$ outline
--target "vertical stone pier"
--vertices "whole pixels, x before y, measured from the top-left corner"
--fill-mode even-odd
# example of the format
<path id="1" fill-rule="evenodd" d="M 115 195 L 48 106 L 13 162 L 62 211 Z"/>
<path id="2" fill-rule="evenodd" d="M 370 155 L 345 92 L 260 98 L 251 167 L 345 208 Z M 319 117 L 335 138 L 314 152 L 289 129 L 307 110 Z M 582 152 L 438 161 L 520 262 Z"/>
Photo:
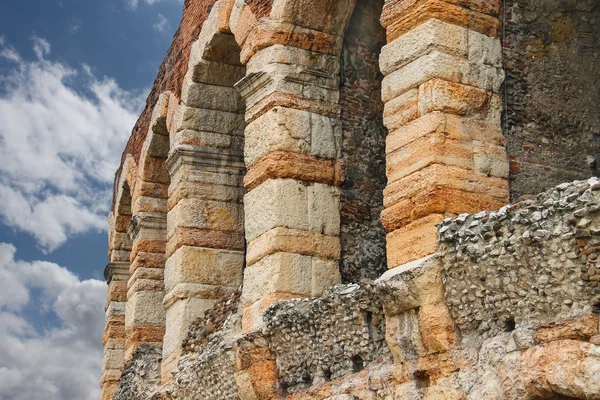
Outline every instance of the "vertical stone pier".
<path id="1" fill-rule="evenodd" d="M 501 119 L 502 104 L 500 91 L 504 79 L 501 44 L 499 37 L 501 0 L 471 0 L 465 1 L 414 0 L 410 1 L 386 1 L 381 19 L 387 34 L 387 45 L 381 50 L 380 67 L 385 77 L 382 86 L 382 98 L 385 103 L 384 123 L 389 130 L 386 147 L 386 156 L 388 184 L 384 193 L 383 225 L 388 232 L 387 239 L 388 267 L 393 268 L 435 252 L 437 245 L 436 224 L 448 216 L 496 209 L 508 202 L 508 167 L 505 139 L 502 134 Z"/>
<path id="2" fill-rule="evenodd" d="M 244 184 L 248 192 L 244 198 L 247 251 L 242 300 L 244 309 L 242 328 L 244 332 L 256 331 L 262 324 L 261 311 L 278 299 L 319 296 L 325 288 L 340 281 L 339 265 L 340 253 L 340 186 L 344 180 L 341 159 L 342 135 L 339 100 L 339 60 L 344 30 L 354 6 L 354 1 L 309 1 L 315 15 L 300 13 L 292 1 L 275 0 L 269 19 L 261 20 L 250 31 L 235 27 L 236 10 L 232 15 L 232 26 L 238 42 L 242 43 L 242 62 L 246 62 L 247 75 L 237 86 L 246 101 L 245 161 L 247 170 Z M 333 16 L 326 21 L 316 18 L 321 12 Z M 236 12 L 242 16 L 247 10 L 241 9 Z"/>
<path id="3" fill-rule="evenodd" d="M 106 323 L 102 342 L 104 349 L 104 354 L 102 366 L 102 374 L 100 384 L 102 388 L 102 400 L 110 399 L 117 389 L 125 362 L 125 304 L 127 296 L 127 283 L 129 276 L 129 263 L 125 262 L 111 262 L 106 267 L 104 273 L 108 288 L 107 300 L 105 308 L 106 312 Z"/>
<path id="4" fill-rule="evenodd" d="M 168 382 L 181 352 L 181 342 L 186 337 L 190 324 L 219 299 L 234 291 L 241 285 L 244 262 L 243 177 L 245 170 L 243 160 L 244 102 L 232 85 L 244 76 L 245 69 L 240 62 L 238 45 L 222 23 L 223 14 L 227 14 L 227 2 L 220 1 L 216 3 L 203 26 L 199 39 L 192 46 L 188 71 L 183 83 L 181 101 L 172 134 L 168 164 L 171 181 L 169 192 L 165 284 L 166 294 L 164 300 L 167 324 L 163 353 L 162 380 Z"/>

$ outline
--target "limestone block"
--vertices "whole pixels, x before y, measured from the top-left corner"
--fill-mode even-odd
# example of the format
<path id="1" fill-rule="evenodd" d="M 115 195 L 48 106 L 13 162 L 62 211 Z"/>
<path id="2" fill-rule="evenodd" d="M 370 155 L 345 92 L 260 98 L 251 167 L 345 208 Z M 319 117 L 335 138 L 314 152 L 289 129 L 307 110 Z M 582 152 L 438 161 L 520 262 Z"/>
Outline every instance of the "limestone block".
<path id="1" fill-rule="evenodd" d="M 183 145 L 200 146 L 227 148 L 231 147 L 232 143 L 232 136 L 230 135 L 211 132 L 187 129 L 178 132 L 173 136 L 172 143 L 172 147 L 175 147 Z"/>
<path id="2" fill-rule="evenodd" d="M 111 241 L 109 245 L 109 250 L 132 250 L 132 244 L 128 234 L 123 232 L 114 232 L 111 236 Z"/>
<path id="3" fill-rule="evenodd" d="M 134 215 L 143 212 L 159 212 L 167 213 L 167 199 L 163 198 L 150 197 L 146 196 L 138 196 L 135 201 L 132 207 L 132 211 Z"/>
<path id="4" fill-rule="evenodd" d="M 246 262 L 248 267 L 268 255 L 280 252 L 294 253 L 313 256 L 328 260 L 339 260 L 341 251 L 340 240 L 338 236 L 328 236 L 314 232 L 277 227 L 268 231 L 251 241 L 248 245 L 248 250 L 246 256 Z"/>
<path id="5" fill-rule="evenodd" d="M 130 266 L 130 274 L 133 275 L 137 269 L 141 267 L 146 268 L 164 268 L 166 258 L 164 253 L 138 252 L 135 257 Z"/>
<path id="6" fill-rule="evenodd" d="M 387 137 L 386 142 L 386 153 L 391 153 L 402 148 L 415 141 L 427 136 L 432 133 L 439 133 L 444 135 L 447 139 L 462 142 L 474 141 L 500 147 L 506 147 L 506 139 L 502 134 L 501 125 L 489 120 L 481 120 L 477 118 L 465 118 L 460 116 L 434 111 L 390 132 Z M 474 145 L 479 145 L 479 143 L 474 143 Z"/>
<path id="7" fill-rule="evenodd" d="M 349 21 L 355 2 L 352 0 L 300 0 L 296 1 L 284 0 L 274 0 L 270 17 L 273 19 L 303 27 L 308 27 L 323 32 L 341 36 Z M 323 18 L 324 14 L 330 18 Z"/>
<path id="8" fill-rule="evenodd" d="M 418 315 L 420 329 L 424 347 L 430 352 L 442 352 L 450 350 L 456 342 L 456 333 L 453 320 L 445 303 L 440 302 L 436 304 L 425 304 L 420 307 Z"/>
<path id="9" fill-rule="evenodd" d="M 487 192 L 479 193 L 474 193 L 447 187 L 443 184 L 436 184 L 434 183 L 428 186 L 421 185 L 410 198 L 401 200 L 382 211 L 381 216 L 381 220 L 382 224 L 387 231 L 391 231 L 407 225 L 412 222 L 433 213 L 444 214 L 476 213 L 482 210 L 492 210 L 502 207 L 506 202 L 506 197 L 494 197 L 487 194 Z"/>
<path id="10" fill-rule="evenodd" d="M 434 164 L 400 180 L 389 184 L 384 191 L 384 207 L 389 208 L 398 203 L 416 198 L 421 192 L 425 193 L 435 191 L 439 193 L 449 189 L 448 193 L 464 192 L 464 195 L 473 194 L 472 199 L 478 198 L 474 195 L 479 195 L 484 199 L 496 198 L 499 203 L 508 203 L 508 182 L 504 179 L 493 177 L 456 167 L 438 164 Z M 465 205 L 465 210 L 460 212 L 467 212 L 469 205 Z M 490 208 L 495 209 L 502 205 Z"/>
<path id="11" fill-rule="evenodd" d="M 248 110 L 273 93 L 278 93 L 298 96 L 306 99 L 323 102 L 338 103 L 339 99 L 339 76 L 335 75 L 324 69 L 312 66 L 303 66 L 287 64 L 266 64 L 261 67 L 260 71 L 253 72 L 235 85 L 246 100 L 246 106 Z"/>
<path id="12" fill-rule="evenodd" d="M 147 134 L 146 139 L 142 148 L 142 154 L 141 158 L 150 157 L 160 158 L 165 159 L 168 155 L 170 143 L 169 142 L 169 136 L 167 135 L 156 133 L 150 129 Z M 159 132 L 162 132 L 162 128 L 160 128 Z"/>
<path id="13" fill-rule="evenodd" d="M 256 302 L 267 295 L 280 292 L 309 297 L 312 293 L 313 257 L 289 253 L 275 253 L 264 258 L 250 267 L 246 268 L 244 272 L 244 287 L 242 297 L 243 304 L 248 305 Z"/>
<path id="14" fill-rule="evenodd" d="M 444 289 L 442 283 L 440 258 L 436 255 L 429 255 L 423 258 L 412 261 L 385 272 L 375 283 L 386 295 L 382 297 L 382 301 L 386 315 L 390 316 L 399 314 L 426 305 L 430 305 L 439 303 L 444 300 Z"/>
<path id="15" fill-rule="evenodd" d="M 241 184 L 238 187 L 225 185 L 198 182 L 193 179 L 193 174 L 180 174 L 181 179 L 173 183 L 168 205 L 169 210 L 172 210 L 181 200 L 191 198 L 202 200 L 222 202 L 233 203 L 242 203 L 245 192 Z"/>
<path id="16" fill-rule="evenodd" d="M 485 112 L 490 101 L 491 93 L 485 90 L 439 79 L 433 79 L 424 83 L 419 86 L 419 115 L 423 115 L 435 111 L 439 111 L 466 116 L 478 115 Z"/>
<path id="17" fill-rule="evenodd" d="M 385 77 L 382 83 L 382 101 L 387 102 L 413 88 L 417 87 L 427 81 L 436 78 L 452 82 L 468 85 L 498 93 L 504 80 L 503 70 L 486 65 L 475 65 L 464 59 L 434 50 L 430 53 L 415 60 Z"/>
<path id="18" fill-rule="evenodd" d="M 498 68 L 502 68 L 502 48 L 500 39 L 486 35 L 470 30 L 468 33 L 468 57 L 470 62 L 477 65 L 489 65 Z"/>
<path id="19" fill-rule="evenodd" d="M 473 148 L 473 141 L 468 141 L 464 142 L 448 139 L 444 134 L 432 133 L 405 146 L 392 153 L 388 153 L 386 159 L 386 174 L 390 183 L 394 182 L 433 164 L 440 164 L 457 167 L 467 170 L 474 171 Z"/>
<path id="20" fill-rule="evenodd" d="M 106 309 L 105 313 L 105 317 L 108 319 L 109 317 L 116 316 L 124 316 L 125 314 L 125 302 L 113 301 L 111 301 Z"/>
<path id="21" fill-rule="evenodd" d="M 190 198 L 181 199 L 168 213 L 167 224 L 167 238 L 172 237 L 176 230 L 181 227 L 185 227 L 209 230 L 228 231 L 235 231 L 242 232 L 244 223 L 242 206 L 236 203 Z"/>
<path id="22" fill-rule="evenodd" d="M 339 74 L 340 70 L 340 64 L 339 57 L 330 54 L 318 53 L 313 51 L 291 46 L 287 46 L 280 44 L 276 44 L 260 50 L 250 59 L 246 66 L 248 74 L 258 72 L 260 72 L 265 65 L 270 63 L 277 64 L 283 64 L 303 66 L 310 66 L 324 69 L 335 75 Z"/>
<path id="23" fill-rule="evenodd" d="M 164 184 L 169 184 L 169 175 L 165 160 L 164 158 L 146 157 L 141 159 L 141 163 L 139 169 L 139 175 L 142 181 L 152 182 Z M 133 189 L 133 193 L 137 195 L 135 186 Z"/>
<path id="24" fill-rule="evenodd" d="M 530 348 L 523 353 L 521 359 L 522 376 L 528 393 L 539 398 L 549 398 L 561 396 L 583 399 L 595 399 L 600 398 L 600 382 L 597 378 L 600 371 L 600 346 L 573 340 L 559 340 Z"/>
<path id="25" fill-rule="evenodd" d="M 311 182 L 327 184 L 333 186 L 341 186 L 345 180 L 345 175 L 342 161 L 338 161 L 323 159 L 307 155 L 296 153 L 277 151 L 268 154 L 261 158 L 254 164 L 250 166 L 244 178 L 244 185 L 249 192 L 254 189 L 269 179 L 293 179 L 309 183 Z"/>
<path id="26" fill-rule="evenodd" d="M 107 343 L 104 348 L 104 352 L 102 366 L 102 371 L 113 370 L 120 370 L 124 367 L 125 359 L 124 361 L 125 344 L 122 342 L 116 342 L 112 341 Z"/>
<path id="27" fill-rule="evenodd" d="M 386 2 L 381 19 L 382 24 L 386 29 L 388 43 L 392 41 L 431 19 L 439 19 L 452 24 L 463 26 L 490 36 L 498 36 L 500 29 L 498 17 L 500 2 L 496 0 L 490 2 L 486 1 L 470 1 L 464 2 L 460 1 L 432 0 L 417 0 L 408 2 Z"/>
<path id="28" fill-rule="evenodd" d="M 186 246 L 182 246 L 167 259 L 165 270 L 165 288 L 168 293 L 179 283 L 190 283 L 210 285 L 236 287 L 240 285 L 242 280 L 242 272 L 244 264 L 244 253 L 237 251 L 230 251 L 219 249 L 202 248 Z"/>
<path id="29" fill-rule="evenodd" d="M 110 257 L 110 261 L 113 262 L 125 262 L 129 263 L 130 261 L 130 251 L 126 250 L 113 250 L 111 253 Z"/>
<path id="30" fill-rule="evenodd" d="M 395 364 L 401 364 L 408 360 L 416 359 L 420 355 L 425 354 L 425 350 L 421 341 L 417 316 L 416 310 L 412 309 L 399 314 L 386 316 L 386 342 L 391 351 Z"/>
<path id="31" fill-rule="evenodd" d="M 308 188 L 303 184 L 297 181 L 289 179 L 269 179 L 248 193 L 244 197 L 245 225 L 246 239 L 249 241 L 275 227 L 283 227 L 293 229 L 309 230 L 308 209 Z"/>
<path id="32" fill-rule="evenodd" d="M 340 190 L 336 187 L 319 183 L 315 183 L 308 187 L 308 218 L 309 230 L 331 236 L 337 236 L 340 232 Z"/>
<path id="33" fill-rule="evenodd" d="M 182 101 L 186 106 L 204 109 L 217 110 L 231 112 L 244 112 L 244 104 L 243 100 L 236 89 L 231 86 L 229 87 L 225 86 L 190 82 L 182 86 Z"/>
<path id="34" fill-rule="evenodd" d="M 387 247 L 388 267 L 393 268 L 434 253 L 438 248 L 437 237 L 436 224 L 443 221 L 444 216 L 439 214 L 432 214 L 394 231 L 387 235 Z"/>
<path id="35" fill-rule="evenodd" d="M 436 50 L 457 56 L 466 58 L 469 53 L 469 30 L 463 27 L 436 19 L 430 19 L 417 27 L 389 43 L 382 48 L 380 58 L 380 69 L 384 75 L 388 75 L 398 69 L 410 62 L 434 50 Z"/>
<path id="36" fill-rule="evenodd" d="M 586 341 L 598 333 L 598 315 L 584 315 L 584 316 L 572 318 L 555 322 L 539 327 L 534 336 L 537 343 L 541 343 L 568 339 Z"/>
<path id="37" fill-rule="evenodd" d="M 403 126 L 419 117 L 418 101 L 419 93 L 418 89 L 415 88 L 410 90 L 403 94 L 385 103 L 384 108 L 383 122 L 385 126 L 390 132 Z"/>
<path id="38" fill-rule="evenodd" d="M 128 329 L 137 327 L 152 326 L 164 326 L 165 316 L 165 311 L 163 305 L 164 292 L 146 291 L 142 291 L 138 292 L 135 292 L 127 301 L 125 313 L 126 313 L 125 320 L 126 328 Z"/>
<path id="39" fill-rule="evenodd" d="M 200 131 L 207 131 L 225 134 L 242 134 L 245 126 L 244 115 L 242 114 L 223 111 L 197 108 L 181 106 L 179 120 L 177 127 L 177 131 L 188 129 Z"/>
<path id="40" fill-rule="evenodd" d="M 334 260 L 325 260 L 311 256 L 312 260 L 311 294 L 311 297 L 318 297 L 322 295 L 325 290 L 335 284 L 341 283 L 341 276 L 339 270 L 339 262 Z"/>
<path id="41" fill-rule="evenodd" d="M 166 330 L 163 345 L 163 359 L 165 359 L 175 352 L 180 348 L 182 340 L 187 337 L 188 330 L 192 322 L 197 318 L 203 315 L 205 311 L 214 305 L 216 301 L 212 299 L 189 298 L 179 300 L 170 305 L 166 311 Z"/>
<path id="42" fill-rule="evenodd" d="M 202 59 L 203 55 L 201 45 L 196 41 L 192 46 L 190 58 L 190 67 L 189 74 L 194 82 L 202 83 L 225 86 L 232 86 L 238 81 L 244 77 L 245 73 L 245 67 L 238 65 L 232 65 L 209 61 Z"/>
<path id="43" fill-rule="evenodd" d="M 478 173 L 501 178 L 508 179 L 509 175 L 509 164 L 506 146 L 499 146 L 487 143 L 477 141 L 473 143 L 474 171 Z"/>
<path id="44" fill-rule="evenodd" d="M 174 195 L 180 188 L 185 190 L 196 185 L 201 185 L 205 187 L 216 186 L 223 186 L 235 188 L 243 188 L 243 183 L 241 177 L 237 175 L 220 171 L 215 171 L 198 169 L 193 165 L 183 164 L 172 176 L 172 181 L 169 190 L 169 209 L 176 205 L 179 200 L 173 201 Z M 188 187 L 183 189 L 181 186 Z M 181 198 L 186 197 L 182 195 Z"/>

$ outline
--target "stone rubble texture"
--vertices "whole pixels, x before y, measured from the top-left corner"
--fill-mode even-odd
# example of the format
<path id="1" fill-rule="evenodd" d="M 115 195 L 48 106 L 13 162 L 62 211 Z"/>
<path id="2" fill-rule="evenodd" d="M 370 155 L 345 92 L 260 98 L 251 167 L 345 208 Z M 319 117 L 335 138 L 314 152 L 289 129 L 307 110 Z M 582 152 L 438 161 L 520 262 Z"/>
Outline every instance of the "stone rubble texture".
<path id="1" fill-rule="evenodd" d="M 597 71 L 600 6 L 594 1 L 444 0 L 184 0 L 182 21 L 139 120 L 134 128 L 115 178 L 113 207 L 109 215 L 106 318 L 101 382 L 103 399 L 377 400 L 600 399 L 600 329 L 600 180 L 591 176 L 597 173 L 599 81 Z"/>

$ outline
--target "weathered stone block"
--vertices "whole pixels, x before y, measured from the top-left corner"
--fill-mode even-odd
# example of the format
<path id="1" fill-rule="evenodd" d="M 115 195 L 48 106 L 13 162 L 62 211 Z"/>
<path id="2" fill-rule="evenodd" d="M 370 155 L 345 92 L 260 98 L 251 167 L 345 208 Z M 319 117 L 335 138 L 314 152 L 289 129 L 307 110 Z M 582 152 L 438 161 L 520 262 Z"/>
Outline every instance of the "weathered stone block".
<path id="1" fill-rule="evenodd" d="M 246 239 L 250 241 L 271 229 L 278 227 L 283 227 L 292 229 L 309 230 L 308 211 L 308 193 L 307 186 L 297 181 L 289 179 L 269 179 L 248 193 L 244 198 L 245 224 Z"/>
<path id="2" fill-rule="evenodd" d="M 208 285 L 236 287 L 240 285 L 242 280 L 242 272 L 244 264 L 244 253 L 237 251 L 231 251 L 216 249 L 183 246 L 170 256 L 166 263 L 165 272 L 165 288 L 168 293 L 179 283 L 190 283 Z"/>
<path id="3" fill-rule="evenodd" d="M 163 345 L 163 359 L 167 358 L 180 349 L 182 341 L 187 335 L 190 326 L 195 319 L 203 315 L 206 310 L 211 308 L 215 304 L 215 300 L 211 299 L 191 298 L 177 300 L 166 309 L 166 330 Z"/>
<path id="4" fill-rule="evenodd" d="M 445 216 L 438 214 L 433 214 L 416 221 L 404 227 L 396 230 L 387 235 L 387 250 L 388 264 L 389 268 L 394 268 L 410 261 L 419 259 L 433 253 L 437 250 L 437 233 L 435 225 L 443 220 Z"/>
<path id="5" fill-rule="evenodd" d="M 183 227 L 209 230 L 228 231 L 235 231 L 242 232 L 244 220 L 242 206 L 236 203 L 207 200 L 203 200 L 194 198 L 181 199 L 168 213 L 167 226 L 167 232 L 168 238 L 172 237 L 177 229 Z"/>
<path id="6" fill-rule="evenodd" d="M 239 112 L 244 110 L 244 102 L 237 90 L 231 87 L 224 86 L 190 82 L 183 85 L 182 92 L 182 101 L 186 106 L 204 109 L 217 110 L 231 112 Z"/>
<path id="7" fill-rule="evenodd" d="M 341 147 L 341 125 L 339 121 L 320 115 L 305 111 L 290 109 L 292 108 L 274 107 L 248 125 L 245 132 L 246 142 L 244 158 L 247 166 L 251 165 L 267 153 L 275 151 L 287 151 L 307 154 L 324 158 L 336 159 L 340 157 Z"/>
<path id="8" fill-rule="evenodd" d="M 467 58 L 469 53 L 469 31 L 464 27 L 434 19 L 430 19 L 417 27 L 384 46 L 381 51 L 380 62 L 381 71 L 384 75 L 388 75 L 398 69 L 410 62 L 434 50 L 436 50 L 457 56 Z"/>
<path id="9" fill-rule="evenodd" d="M 216 110 L 204 109 L 181 106 L 179 120 L 177 127 L 177 131 L 188 129 L 200 131 L 207 131 L 225 134 L 240 134 L 244 131 L 245 123 L 243 114 L 229 112 Z"/>
<path id="10" fill-rule="evenodd" d="M 146 291 L 140 291 L 134 293 L 127 301 L 125 312 L 125 322 L 127 330 L 137 327 L 152 326 L 164 326 L 165 316 L 165 311 L 163 305 L 164 292 Z"/>

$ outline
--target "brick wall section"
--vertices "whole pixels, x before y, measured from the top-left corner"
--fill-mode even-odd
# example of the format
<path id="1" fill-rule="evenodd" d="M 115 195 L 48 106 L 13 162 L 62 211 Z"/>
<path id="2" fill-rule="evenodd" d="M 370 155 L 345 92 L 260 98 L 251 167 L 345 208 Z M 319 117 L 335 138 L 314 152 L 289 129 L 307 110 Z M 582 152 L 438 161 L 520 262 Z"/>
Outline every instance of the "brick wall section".
<path id="1" fill-rule="evenodd" d="M 341 116 L 343 127 L 343 159 L 345 167 L 346 179 L 342 189 L 341 230 L 342 255 L 341 266 L 342 281 L 347 282 L 357 282 L 362 278 L 376 279 L 387 269 L 385 251 L 385 232 L 381 224 L 379 215 L 383 207 L 383 190 L 386 184 L 385 171 L 385 143 L 386 131 L 382 122 L 383 106 L 381 99 L 381 84 L 382 76 L 378 67 L 378 61 L 381 48 L 385 43 L 385 31 L 378 21 L 384 1 L 358 0 L 349 28 L 346 33 L 342 56 L 341 88 L 340 93 Z"/>
<path id="2" fill-rule="evenodd" d="M 268 16 L 270 14 L 273 2 L 273 0 L 247 0 L 246 3 L 249 7 L 254 15 L 257 19 Z"/>
<path id="3" fill-rule="evenodd" d="M 152 89 L 147 99 L 145 108 L 135 125 L 122 157 L 121 167 L 128 153 L 132 155 L 137 163 L 150 124 L 153 108 L 157 101 L 160 94 L 166 91 L 171 91 L 180 98 L 182 82 L 187 71 L 191 46 L 198 37 L 203 24 L 216 0 L 185 0 L 182 18 L 179 28 L 175 34 L 173 41 L 160 68 Z M 115 180 L 119 177 L 122 168 L 118 169 Z M 113 197 L 113 208 L 115 202 Z"/>
<path id="4" fill-rule="evenodd" d="M 574 2 L 567 0 L 506 0 L 504 49 L 506 77 L 506 111 L 504 121 L 504 132 L 508 139 L 511 173 L 511 196 L 514 200 L 525 194 L 535 194 L 561 182 L 576 179 L 582 179 L 598 174 L 600 163 L 600 113 L 596 110 L 600 100 L 600 59 L 597 54 L 600 43 L 600 3 L 595 0 L 586 0 Z"/>

